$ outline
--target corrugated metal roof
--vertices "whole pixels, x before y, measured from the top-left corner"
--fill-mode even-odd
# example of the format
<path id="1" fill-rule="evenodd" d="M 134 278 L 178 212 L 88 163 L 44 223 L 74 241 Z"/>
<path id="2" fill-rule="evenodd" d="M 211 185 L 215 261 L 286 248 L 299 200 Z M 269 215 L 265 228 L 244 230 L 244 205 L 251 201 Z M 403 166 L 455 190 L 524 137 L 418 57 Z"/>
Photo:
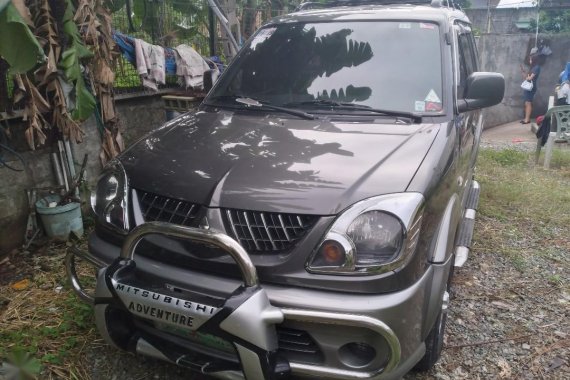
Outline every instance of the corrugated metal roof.
<path id="1" fill-rule="evenodd" d="M 533 0 L 501 0 L 497 6 L 497 8 L 522 8 L 535 7 L 535 1 Z"/>
<path id="2" fill-rule="evenodd" d="M 471 6 L 467 9 L 487 9 L 489 0 L 470 0 Z M 490 6 L 491 8 L 495 8 L 500 1 L 501 0 L 490 0 Z"/>

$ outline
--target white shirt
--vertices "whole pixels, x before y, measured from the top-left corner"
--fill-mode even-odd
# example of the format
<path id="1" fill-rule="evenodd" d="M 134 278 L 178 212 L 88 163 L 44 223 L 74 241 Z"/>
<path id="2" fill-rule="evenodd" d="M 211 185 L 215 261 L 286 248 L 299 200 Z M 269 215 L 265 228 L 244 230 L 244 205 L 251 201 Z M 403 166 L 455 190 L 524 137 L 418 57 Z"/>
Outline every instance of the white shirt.
<path id="1" fill-rule="evenodd" d="M 557 92 L 558 99 L 565 98 L 566 98 L 566 103 L 570 105 L 570 84 L 569 82 L 565 82 L 559 87 L 558 94 Z"/>

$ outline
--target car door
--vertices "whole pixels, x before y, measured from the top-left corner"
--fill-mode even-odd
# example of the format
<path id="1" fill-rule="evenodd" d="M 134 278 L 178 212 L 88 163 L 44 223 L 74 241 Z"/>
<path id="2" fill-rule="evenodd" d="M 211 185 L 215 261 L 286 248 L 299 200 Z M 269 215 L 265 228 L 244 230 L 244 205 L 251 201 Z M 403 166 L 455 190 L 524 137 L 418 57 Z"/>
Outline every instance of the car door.
<path id="1" fill-rule="evenodd" d="M 481 110 L 461 112 L 456 112 L 456 117 L 455 124 L 458 132 L 459 140 L 459 160 L 458 167 L 459 171 L 458 178 L 458 182 L 463 203 L 465 203 L 472 180 L 477 148 L 481 133 Z M 454 25 L 456 64 L 456 98 L 461 100 L 464 96 L 467 79 L 472 73 L 478 71 L 478 63 L 477 52 L 471 28 L 468 24 L 458 22 Z"/>

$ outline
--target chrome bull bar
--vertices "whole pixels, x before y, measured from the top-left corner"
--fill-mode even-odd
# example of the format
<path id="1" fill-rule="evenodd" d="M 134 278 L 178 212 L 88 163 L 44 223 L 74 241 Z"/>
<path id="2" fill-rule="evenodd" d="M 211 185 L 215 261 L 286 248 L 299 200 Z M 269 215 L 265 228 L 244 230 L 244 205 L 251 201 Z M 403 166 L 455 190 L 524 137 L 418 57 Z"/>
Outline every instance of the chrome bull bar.
<path id="1" fill-rule="evenodd" d="M 239 266 L 245 286 L 250 287 L 259 285 L 256 269 L 245 250 L 232 238 L 224 234 L 206 230 L 187 227 L 167 223 L 155 222 L 150 222 L 138 226 L 132 230 L 126 238 L 121 249 L 120 258 L 133 260 L 134 251 L 137 245 L 144 236 L 151 234 L 160 234 L 172 237 L 181 238 L 213 245 L 227 252 Z"/>
<path id="2" fill-rule="evenodd" d="M 286 320 L 343 326 L 362 327 L 382 336 L 388 344 L 390 352 L 390 356 L 384 367 L 374 371 L 346 370 L 302 363 L 289 362 L 291 372 L 298 375 L 318 376 L 333 379 L 370 379 L 392 370 L 399 364 L 401 356 L 401 347 L 397 337 L 390 327 L 381 321 L 370 316 L 362 315 L 289 308 L 278 308 L 268 305 L 272 309 L 267 311 L 264 323 L 277 324 Z M 126 238 L 121 248 L 120 257 L 120 263 L 126 263 L 133 260 L 135 250 L 138 244 L 147 234 L 158 234 L 213 245 L 227 252 L 237 264 L 241 272 L 244 285 L 249 288 L 260 287 L 256 269 L 246 251 L 232 238 L 222 233 L 158 222 L 150 222 L 139 226 L 132 230 Z M 86 261 L 98 269 L 109 266 L 91 254 L 72 246 L 66 257 L 66 270 L 73 289 L 82 301 L 94 305 L 95 297 L 86 292 L 79 281 L 75 267 L 75 260 L 76 256 Z M 257 377 L 256 373 L 261 374 L 260 368 L 248 368 L 248 363 L 242 363 L 245 377 L 249 379 Z M 266 293 L 262 290 L 263 298 L 267 298 Z M 260 347 L 265 344 L 256 344 Z"/>
<path id="3" fill-rule="evenodd" d="M 76 264 L 75 259 L 78 257 L 92 265 L 98 270 L 107 266 L 107 264 L 86 251 L 81 250 L 75 246 L 73 246 L 68 251 L 65 258 L 65 266 L 67 277 L 69 278 L 72 289 L 82 301 L 91 305 L 94 305 L 95 297 L 92 295 L 86 292 L 81 284 L 76 271 Z"/>
<path id="4" fill-rule="evenodd" d="M 259 285 L 256 268 L 251 261 L 246 251 L 232 238 L 224 234 L 205 230 L 186 227 L 167 223 L 155 222 L 150 222 L 138 226 L 129 233 L 123 243 L 120 254 L 120 257 L 126 260 L 132 260 L 134 255 L 134 251 L 139 242 L 147 235 L 152 234 L 160 234 L 169 236 L 197 241 L 203 243 L 215 245 L 228 253 L 239 266 L 245 286 L 250 287 Z M 74 246 L 67 253 L 65 261 L 66 272 L 71 284 L 72 288 L 81 300 L 93 306 L 95 297 L 87 293 L 83 288 L 76 273 L 75 262 L 76 257 L 86 261 L 98 270 L 108 265 L 89 253 L 81 250 Z"/>

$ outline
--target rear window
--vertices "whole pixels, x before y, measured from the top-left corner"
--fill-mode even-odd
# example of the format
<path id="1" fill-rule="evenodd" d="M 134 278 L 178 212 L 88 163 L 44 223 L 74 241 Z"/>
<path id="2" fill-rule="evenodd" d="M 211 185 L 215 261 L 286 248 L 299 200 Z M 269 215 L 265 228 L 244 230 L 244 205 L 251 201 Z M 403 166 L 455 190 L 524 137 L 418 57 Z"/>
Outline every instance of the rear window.
<path id="1" fill-rule="evenodd" d="M 298 23 L 274 25 L 261 29 L 253 36 L 210 96 L 236 95 L 249 97 L 279 105 L 323 99 L 347 102 L 388 110 L 425 113 L 442 113 L 442 74 L 440 34 L 438 24 L 423 22 L 394 22 L 364 21 L 358 22 Z"/>

